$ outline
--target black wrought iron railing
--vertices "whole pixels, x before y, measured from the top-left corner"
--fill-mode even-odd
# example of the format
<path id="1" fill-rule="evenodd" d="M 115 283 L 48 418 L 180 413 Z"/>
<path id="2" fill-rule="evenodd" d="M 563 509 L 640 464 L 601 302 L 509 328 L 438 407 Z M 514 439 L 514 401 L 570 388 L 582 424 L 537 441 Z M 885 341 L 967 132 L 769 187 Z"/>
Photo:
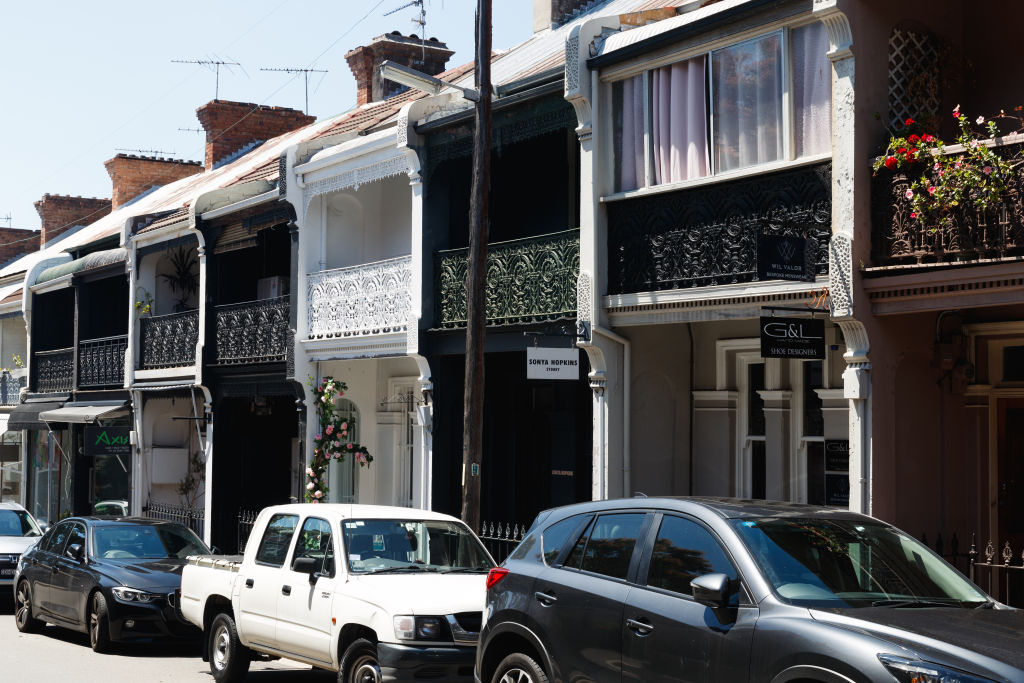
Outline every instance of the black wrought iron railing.
<path id="1" fill-rule="evenodd" d="M 180 505 L 150 502 L 143 509 L 144 516 L 150 518 L 176 522 L 189 528 L 202 538 L 204 532 L 205 512 L 203 508 L 191 508 Z"/>
<path id="2" fill-rule="evenodd" d="M 7 369 L 0 374 L 0 405 L 15 405 L 19 403 L 20 399 L 20 391 L 26 384 L 26 379 L 23 374 L 16 376 Z"/>
<path id="3" fill-rule="evenodd" d="M 998 600 L 1013 607 L 1024 608 L 1024 554 L 1019 547 L 1015 550 L 1007 540 L 997 552 L 997 543 L 989 540 L 984 550 L 980 554 L 972 539 L 970 554 L 970 579 Z"/>
<path id="4" fill-rule="evenodd" d="M 572 230 L 529 238 L 489 244 L 486 269 L 486 317 L 488 326 L 549 321 L 575 317 L 577 308 L 577 283 L 579 272 L 579 230 Z M 468 271 L 468 249 L 438 251 L 435 255 L 435 295 L 438 326 L 446 328 L 460 328 L 466 326 L 466 279 Z"/>
<path id="5" fill-rule="evenodd" d="M 285 296 L 237 304 L 216 306 L 216 356 L 218 364 L 236 364 L 284 361 L 288 347 L 289 329 L 289 296 Z"/>
<path id="6" fill-rule="evenodd" d="M 34 352 L 34 370 L 33 383 L 35 391 L 45 393 L 70 392 L 73 387 L 73 375 L 74 347 L 47 351 L 40 351 Z"/>
<path id="7" fill-rule="evenodd" d="M 119 387 L 124 385 L 125 376 L 124 369 L 125 355 L 127 348 L 127 334 L 79 341 L 79 367 L 78 386 L 84 388 L 109 387 Z"/>
<path id="8" fill-rule="evenodd" d="M 526 524 L 518 524 L 486 521 L 481 524 L 479 537 L 496 562 L 501 563 L 509 556 L 524 537 L 528 527 Z"/>
<path id="9" fill-rule="evenodd" d="M 196 347 L 198 339 L 199 321 L 198 309 L 158 316 L 140 318 L 140 369 L 159 369 L 173 367 L 182 367 L 194 365 L 196 361 Z"/>
<path id="10" fill-rule="evenodd" d="M 237 516 L 237 553 L 243 553 L 257 517 L 259 513 L 256 511 L 244 509 L 239 509 Z"/>

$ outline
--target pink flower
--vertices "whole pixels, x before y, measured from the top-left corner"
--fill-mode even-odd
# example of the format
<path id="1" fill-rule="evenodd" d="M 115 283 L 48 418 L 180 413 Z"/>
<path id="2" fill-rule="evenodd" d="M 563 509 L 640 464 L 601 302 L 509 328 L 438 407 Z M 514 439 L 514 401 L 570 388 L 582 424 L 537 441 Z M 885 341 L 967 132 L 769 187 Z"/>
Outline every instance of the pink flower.
<path id="1" fill-rule="evenodd" d="M 333 425 L 328 425 L 325 430 L 326 435 L 330 435 L 333 433 L 334 429 Z"/>
<path id="2" fill-rule="evenodd" d="M 954 118 L 959 118 L 960 114 L 960 108 L 959 103 L 953 110 L 953 114 Z"/>
<path id="3" fill-rule="evenodd" d="M 307 490 L 312 490 L 315 488 L 315 484 L 313 482 L 309 482 L 306 486 Z"/>
<path id="4" fill-rule="evenodd" d="M 929 186 L 928 189 L 929 194 L 934 194 L 936 190 L 936 187 L 934 186 Z"/>
<path id="5" fill-rule="evenodd" d="M 317 490 L 313 495 L 316 500 L 319 500 L 323 495 L 322 491 L 318 490 Z"/>
<path id="6" fill-rule="evenodd" d="M 311 503 L 316 504 L 320 502 L 319 500 L 315 499 L 314 498 L 311 502 Z"/>
<path id="7" fill-rule="evenodd" d="M 306 469 L 306 473 L 308 476 L 312 476 L 315 474 L 311 467 Z"/>
<path id="8" fill-rule="evenodd" d="M 993 170 L 991 166 L 985 166 L 982 170 L 985 175 L 989 175 L 991 174 Z"/>
<path id="9" fill-rule="evenodd" d="M 941 167 L 939 163 L 936 162 L 933 167 L 933 170 L 938 171 L 940 171 Z"/>
<path id="10" fill-rule="evenodd" d="M 353 449 L 353 445 L 352 443 L 348 443 L 347 446 L 348 450 L 352 450 Z"/>
<path id="11" fill-rule="evenodd" d="M 957 169 L 961 168 L 961 164 L 958 160 L 958 162 L 955 162 L 954 167 L 956 169 Z"/>
<path id="12" fill-rule="evenodd" d="M 315 434 L 314 440 L 318 441 L 322 439 L 322 435 L 321 434 L 317 434 L 316 436 Z"/>
<path id="13" fill-rule="evenodd" d="M 980 125 L 984 123 L 985 121 L 984 117 L 983 116 L 979 116 L 976 120 L 976 124 Z"/>
<path id="14" fill-rule="evenodd" d="M 905 195 L 906 199 L 910 200 L 914 197 L 914 193 L 911 189 L 907 189 L 905 193 Z"/>
<path id="15" fill-rule="evenodd" d="M 342 430 L 346 430 L 348 429 L 347 420 L 346 422 L 342 422 L 340 425 L 340 429 Z"/>
<path id="16" fill-rule="evenodd" d="M 346 437 L 348 436 L 348 432 L 346 431 L 342 431 L 340 434 L 341 437 Z"/>
<path id="17" fill-rule="evenodd" d="M 913 219 L 917 217 L 917 216 L 916 212 L 911 212 L 910 215 L 911 218 Z"/>
<path id="18" fill-rule="evenodd" d="M 321 402 L 326 403 L 328 400 L 328 396 L 325 395 L 321 397 Z"/>

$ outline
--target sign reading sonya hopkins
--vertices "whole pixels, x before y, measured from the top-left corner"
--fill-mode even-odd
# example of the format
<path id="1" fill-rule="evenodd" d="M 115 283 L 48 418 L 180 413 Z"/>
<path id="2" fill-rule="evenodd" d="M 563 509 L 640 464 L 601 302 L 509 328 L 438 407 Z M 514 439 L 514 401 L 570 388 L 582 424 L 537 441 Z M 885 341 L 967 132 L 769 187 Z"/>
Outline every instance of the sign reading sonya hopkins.
<path id="1" fill-rule="evenodd" d="M 86 426 L 84 432 L 84 455 L 88 457 L 111 456 L 129 456 L 131 452 L 130 439 L 130 428 L 126 426 L 122 427 L 106 427 Z"/>
<path id="2" fill-rule="evenodd" d="M 761 335 L 761 356 L 765 358 L 818 359 L 825 359 L 824 319 L 769 317 L 760 317 Z"/>
<path id="3" fill-rule="evenodd" d="M 554 348 L 546 347 L 527 347 L 527 379 L 578 380 L 580 371 L 579 364 L 579 349 Z"/>
<path id="4" fill-rule="evenodd" d="M 757 234 L 757 271 L 759 280 L 815 281 L 816 260 L 809 247 L 810 243 L 804 237 L 792 236 Z"/>

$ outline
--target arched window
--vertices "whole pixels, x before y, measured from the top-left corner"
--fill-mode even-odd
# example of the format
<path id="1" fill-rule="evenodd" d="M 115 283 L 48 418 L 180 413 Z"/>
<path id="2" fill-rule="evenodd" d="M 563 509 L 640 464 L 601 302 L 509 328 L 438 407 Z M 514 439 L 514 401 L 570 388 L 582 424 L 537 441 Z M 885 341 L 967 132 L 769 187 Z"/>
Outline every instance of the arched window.
<path id="1" fill-rule="evenodd" d="M 329 466 L 329 499 L 334 503 L 358 503 L 358 466 L 353 456 L 349 455 L 343 461 L 332 460 Z M 340 419 L 349 423 L 349 439 L 355 443 L 359 443 L 359 412 L 355 403 L 344 397 L 336 401 L 336 413 Z"/>

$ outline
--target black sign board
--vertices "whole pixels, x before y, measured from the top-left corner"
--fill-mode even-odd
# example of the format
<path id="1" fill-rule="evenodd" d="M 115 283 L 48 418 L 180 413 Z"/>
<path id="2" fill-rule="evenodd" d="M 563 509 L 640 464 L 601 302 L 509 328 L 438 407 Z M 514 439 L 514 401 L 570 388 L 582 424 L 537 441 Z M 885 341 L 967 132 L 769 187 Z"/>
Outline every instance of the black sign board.
<path id="1" fill-rule="evenodd" d="M 795 236 L 759 234 L 757 242 L 757 272 L 759 280 L 781 280 L 813 282 L 815 278 L 816 259 L 809 242 L 803 237 Z"/>
<path id="2" fill-rule="evenodd" d="M 112 456 L 130 456 L 131 452 L 130 437 L 130 427 L 108 427 L 86 426 L 84 432 L 84 456 L 89 457 Z"/>
<path id="3" fill-rule="evenodd" d="M 845 472 L 849 471 L 849 440 L 825 440 L 825 469 L 829 471 Z"/>
<path id="4" fill-rule="evenodd" d="M 761 357 L 766 358 L 785 358 L 811 360 L 816 359 L 825 359 L 825 332 L 823 319 L 803 318 L 763 317 L 760 318 L 761 338 Z"/>
<path id="5" fill-rule="evenodd" d="M 839 474 L 828 473 L 825 477 L 825 504 L 828 506 L 833 506 L 849 508 L 849 477 L 847 473 Z"/>

